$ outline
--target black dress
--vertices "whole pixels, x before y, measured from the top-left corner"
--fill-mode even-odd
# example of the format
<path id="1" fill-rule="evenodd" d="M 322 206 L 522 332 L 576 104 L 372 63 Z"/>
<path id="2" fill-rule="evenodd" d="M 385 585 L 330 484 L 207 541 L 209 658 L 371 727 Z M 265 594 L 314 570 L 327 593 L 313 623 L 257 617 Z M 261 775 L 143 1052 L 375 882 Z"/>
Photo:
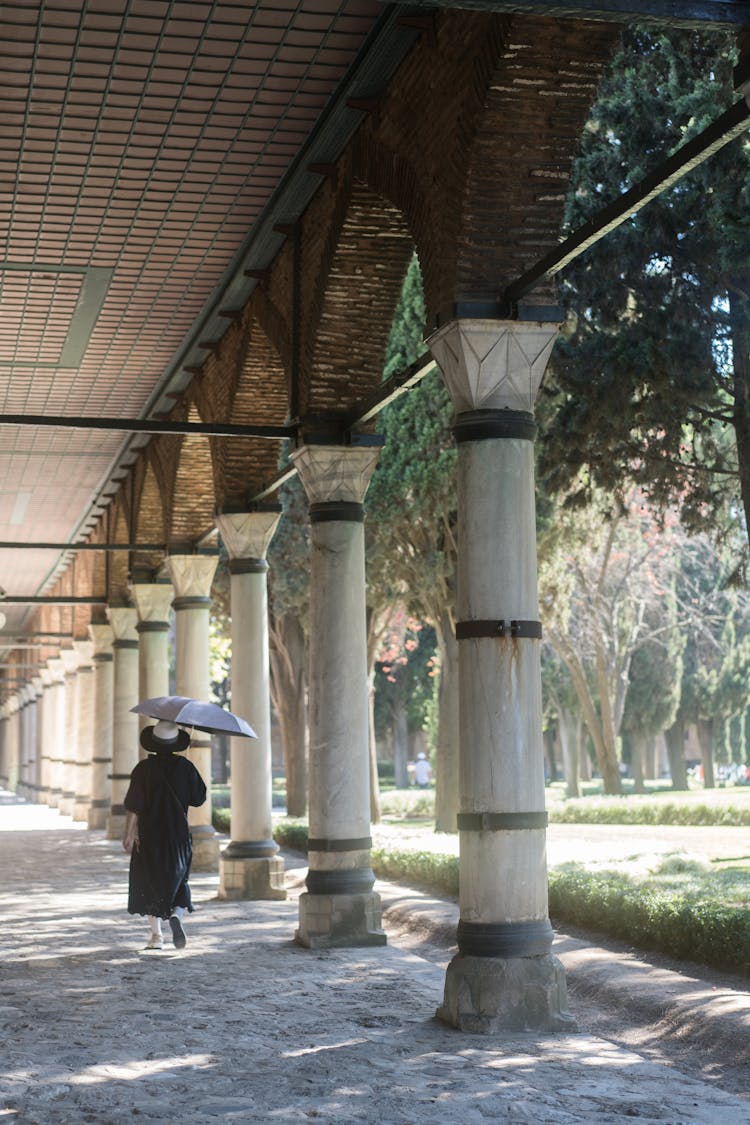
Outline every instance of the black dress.
<path id="1" fill-rule="evenodd" d="M 201 806 L 206 798 L 206 787 L 196 768 L 188 759 L 172 754 L 157 754 L 140 761 L 133 770 L 124 803 L 126 809 L 138 816 L 139 847 L 131 852 L 128 913 L 168 918 L 178 905 L 192 912 L 190 892 L 187 881 L 192 857 L 192 844 L 187 818 L 187 806 Z"/>

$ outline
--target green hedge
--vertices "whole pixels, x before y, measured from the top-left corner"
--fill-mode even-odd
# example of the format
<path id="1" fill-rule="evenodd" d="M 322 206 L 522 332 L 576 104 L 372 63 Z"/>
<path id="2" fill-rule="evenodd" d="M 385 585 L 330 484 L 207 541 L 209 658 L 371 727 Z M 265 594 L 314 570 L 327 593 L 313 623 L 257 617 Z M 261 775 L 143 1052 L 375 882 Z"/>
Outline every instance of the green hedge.
<path id="1" fill-rule="evenodd" d="M 707 901 L 692 901 L 685 896 L 654 891 L 614 872 L 593 873 L 567 868 L 549 872 L 549 896 L 550 914 L 556 923 L 565 923 L 631 943 L 639 949 L 663 952 L 678 959 L 743 972 L 750 966 L 750 910 L 727 907 Z M 373 870 L 379 878 L 410 883 L 436 893 L 455 897 L 458 893 L 459 863 L 457 856 L 421 851 L 405 851 L 379 848 L 372 851 Z M 304 853 L 307 848 L 307 825 L 302 821 L 281 821 L 275 826 L 274 835 L 278 844 Z"/>
<path id="2" fill-rule="evenodd" d="M 603 801 L 593 798 L 571 800 L 560 806 L 551 808 L 549 812 L 550 822 L 563 823 L 592 824 L 711 826 L 750 826 L 750 807 L 716 804 L 673 801 L 643 801 L 637 798 L 623 797 Z"/>

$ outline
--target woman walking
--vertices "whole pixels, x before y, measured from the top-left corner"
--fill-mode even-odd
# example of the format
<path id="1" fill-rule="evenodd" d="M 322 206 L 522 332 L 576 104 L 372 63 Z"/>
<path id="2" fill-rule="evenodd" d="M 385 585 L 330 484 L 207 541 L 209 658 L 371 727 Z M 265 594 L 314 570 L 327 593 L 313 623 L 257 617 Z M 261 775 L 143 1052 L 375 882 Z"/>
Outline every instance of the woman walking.
<path id="1" fill-rule="evenodd" d="M 162 721 L 141 731 L 140 743 L 149 756 L 137 764 L 131 774 L 129 787 L 124 800 L 126 819 L 123 847 L 131 856 L 129 882 L 128 913 L 149 916 L 152 933 L 145 949 L 163 948 L 162 919 L 169 920 L 174 947 L 181 949 L 187 944 L 182 922 L 185 911 L 193 910 L 188 880 L 192 856 L 192 845 L 187 816 L 188 806 L 201 806 L 206 799 L 206 786 L 192 762 L 178 755 L 189 747 L 190 735 L 170 722 Z"/>

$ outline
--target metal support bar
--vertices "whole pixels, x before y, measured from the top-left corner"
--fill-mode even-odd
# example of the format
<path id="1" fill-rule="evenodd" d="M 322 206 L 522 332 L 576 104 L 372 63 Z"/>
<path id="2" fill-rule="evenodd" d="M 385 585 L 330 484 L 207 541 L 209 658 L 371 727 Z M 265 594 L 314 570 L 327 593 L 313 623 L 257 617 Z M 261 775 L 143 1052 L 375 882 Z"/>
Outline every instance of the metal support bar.
<path id="1" fill-rule="evenodd" d="M 5 605 L 29 605 L 46 604 L 66 606 L 85 605 L 100 605 L 107 604 L 107 596 L 86 596 L 56 595 L 19 596 L 3 595 L 0 599 L 0 608 Z"/>
<path id="2" fill-rule="evenodd" d="M 131 552 L 159 552 L 166 553 L 167 547 L 165 543 L 157 544 L 147 543 L 143 544 L 129 543 L 122 544 L 112 543 L 82 543 L 48 542 L 0 541 L 0 550 L 16 550 L 14 549 L 67 551 L 78 552 L 82 551 Z"/>
<path id="3" fill-rule="evenodd" d="M 451 6 L 459 9 L 488 10 L 503 13 L 592 20 L 611 23 L 638 22 L 695 29 L 750 28 L 750 4 L 745 0 L 452 0 Z M 411 7 L 433 8 L 437 0 L 396 0 Z"/>
<path id="4" fill-rule="evenodd" d="M 247 425 L 227 423 L 202 423 L 148 419 L 125 419 L 102 417 L 53 416 L 22 414 L 1 414 L 0 425 L 9 425 L 111 431 L 138 433 L 272 439 L 285 439 L 294 436 L 297 428 L 293 425 L 268 426 L 264 425 Z"/>
<path id="5" fill-rule="evenodd" d="M 673 186 L 686 174 L 750 128 L 750 106 L 746 100 L 739 100 L 702 132 L 682 146 L 642 180 L 586 222 L 529 270 L 505 289 L 502 300 L 510 309 L 543 278 L 552 277 L 606 235 L 618 227 L 656 197 Z"/>

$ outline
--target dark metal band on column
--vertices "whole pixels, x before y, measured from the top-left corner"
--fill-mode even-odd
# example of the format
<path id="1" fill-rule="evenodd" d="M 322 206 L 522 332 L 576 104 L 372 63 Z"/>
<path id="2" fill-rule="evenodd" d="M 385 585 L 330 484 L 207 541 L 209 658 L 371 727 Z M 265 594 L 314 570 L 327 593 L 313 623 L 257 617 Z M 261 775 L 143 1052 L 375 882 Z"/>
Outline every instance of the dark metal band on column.
<path id="1" fill-rule="evenodd" d="M 542 829 L 546 829 L 548 825 L 548 815 L 546 811 L 539 812 L 479 812 L 459 813 L 457 817 L 457 826 L 459 831 L 508 831 Z"/>
<path id="2" fill-rule="evenodd" d="M 374 885 L 375 877 L 370 867 L 362 868 L 327 870 L 309 870 L 305 883 L 309 893 L 329 895 L 369 893 Z"/>
<path id="3" fill-rule="evenodd" d="M 549 920 L 512 923 L 494 924 L 459 921 L 457 932 L 458 951 L 465 956 L 492 957 L 500 958 L 544 956 L 550 952 L 553 939 L 553 931 Z"/>
<path id="4" fill-rule="evenodd" d="M 542 626 L 540 621 L 510 619 L 512 620 L 467 620 L 456 623 L 455 635 L 457 641 L 468 639 L 501 637 L 542 639 Z"/>
<path id="5" fill-rule="evenodd" d="M 137 633 L 159 633 L 168 632 L 170 623 L 159 621 L 144 620 L 137 623 L 135 627 Z"/>
<path id="6" fill-rule="evenodd" d="M 231 575 L 250 574 L 259 574 L 266 573 L 270 567 L 266 560 L 261 558 L 248 557 L 246 558 L 238 558 L 229 560 L 228 568 Z"/>
<path id="7" fill-rule="evenodd" d="M 113 654 L 110 652 L 101 652 L 93 655 L 92 660 L 96 663 L 113 662 Z"/>
<path id="8" fill-rule="evenodd" d="M 315 502 L 310 505 L 310 523 L 316 523 L 337 521 L 364 523 L 364 505 L 358 502 L 342 501 L 327 501 L 325 502 Z"/>
<path id="9" fill-rule="evenodd" d="M 114 640 L 112 647 L 117 650 L 121 650 L 138 649 L 138 640 L 124 638 Z"/>
<path id="10" fill-rule="evenodd" d="M 261 859 L 275 856 L 280 849 L 273 838 L 267 840 L 253 841 L 233 841 L 222 851 L 222 856 L 228 859 Z"/>
<path id="11" fill-rule="evenodd" d="M 211 605 L 212 599 L 208 596 L 203 596 L 195 595 L 193 596 L 186 596 L 176 597 L 172 602 L 172 606 L 176 611 L 191 608 L 196 608 L 207 607 Z"/>
<path id="12" fill-rule="evenodd" d="M 334 852 L 353 851 L 371 849 L 372 845 L 372 839 L 369 835 L 368 837 L 343 839 L 317 838 L 308 838 L 308 843 L 307 848 L 308 852 L 314 851 L 321 852 Z"/>
<path id="13" fill-rule="evenodd" d="M 536 438 L 537 426 L 533 414 L 529 412 L 498 409 L 483 409 L 459 413 L 452 428 L 456 443 L 514 438 L 521 439 L 533 442 Z"/>

